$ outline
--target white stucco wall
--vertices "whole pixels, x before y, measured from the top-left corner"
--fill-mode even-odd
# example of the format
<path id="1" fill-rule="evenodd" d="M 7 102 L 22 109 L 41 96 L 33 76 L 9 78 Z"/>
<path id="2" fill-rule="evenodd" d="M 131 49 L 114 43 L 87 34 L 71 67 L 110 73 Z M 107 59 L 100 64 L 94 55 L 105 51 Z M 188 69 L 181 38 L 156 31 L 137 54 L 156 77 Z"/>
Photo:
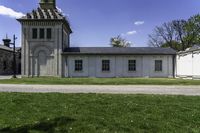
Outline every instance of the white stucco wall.
<path id="1" fill-rule="evenodd" d="M 187 52 L 178 54 L 176 58 L 176 76 L 179 77 L 191 77 L 192 79 L 192 77 L 196 78 L 194 77 L 200 78 L 200 51 L 196 51 L 194 52 Z"/>
<path id="2" fill-rule="evenodd" d="M 142 55 L 135 55 L 137 56 L 129 55 L 131 56 L 123 55 L 79 55 L 81 56 L 75 55 L 68 55 L 70 56 L 65 56 L 66 61 L 67 59 L 67 64 L 65 68 L 65 76 L 70 77 L 173 77 L 173 56 L 171 55 Z M 83 71 L 79 72 L 75 72 L 75 66 L 74 61 L 78 59 L 79 60 L 83 60 Z M 102 72 L 102 60 L 110 60 L 110 71 L 108 72 Z M 136 60 L 136 71 L 134 72 L 129 72 L 128 69 L 128 60 Z M 161 72 L 155 72 L 155 60 L 162 60 L 163 71 Z"/>

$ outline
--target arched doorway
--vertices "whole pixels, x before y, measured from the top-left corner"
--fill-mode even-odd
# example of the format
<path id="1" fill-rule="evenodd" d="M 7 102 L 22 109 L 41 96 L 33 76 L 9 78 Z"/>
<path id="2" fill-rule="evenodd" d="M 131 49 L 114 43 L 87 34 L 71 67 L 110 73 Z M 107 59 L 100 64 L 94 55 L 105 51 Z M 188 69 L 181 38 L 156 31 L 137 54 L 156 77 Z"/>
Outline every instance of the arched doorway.
<path id="1" fill-rule="evenodd" d="M 38 55 L 38 68 L 39 76 L 47 76 L 47 56 L 45 52 L 44 51 L 40 51 Z"/>

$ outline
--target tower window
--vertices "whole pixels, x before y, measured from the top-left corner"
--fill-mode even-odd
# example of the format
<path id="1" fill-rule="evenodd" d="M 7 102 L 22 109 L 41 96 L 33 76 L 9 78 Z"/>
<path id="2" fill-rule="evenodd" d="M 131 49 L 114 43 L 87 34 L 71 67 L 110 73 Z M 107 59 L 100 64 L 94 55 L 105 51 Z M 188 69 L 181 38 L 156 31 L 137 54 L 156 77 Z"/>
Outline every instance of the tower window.
<path id="1" fill-rule="evenodd" d="M 44 39 L 44 29 L 42 27 L 40 30 L 40 39 Z"/>
<path id="2" fill-rule="evenodd" d="M 47 31 L 47 39 L 51 39 L 52 37 L 52 32 L 51 28 L 48 28 Z"/>
<path id="3" fill-rule="evenodd" d="M 32 30 L 32 37 L 33 39 L 37 39 L 37 30 L 38 29 L 34 28 Z"/>

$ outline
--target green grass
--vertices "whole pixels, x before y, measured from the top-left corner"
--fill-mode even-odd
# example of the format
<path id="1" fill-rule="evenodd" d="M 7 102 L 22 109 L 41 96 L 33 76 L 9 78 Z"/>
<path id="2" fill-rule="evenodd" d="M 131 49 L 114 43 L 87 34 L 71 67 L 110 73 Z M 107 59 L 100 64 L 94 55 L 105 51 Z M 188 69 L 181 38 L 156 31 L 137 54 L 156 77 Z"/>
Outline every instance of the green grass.
<path id="1" fill-rule="evenodd" d="M 167 132 L 171 133 L 176 132 L 184 133 L 189 132 L 200 133 L 200 97 L 170 96 L 148 95 L 114 95 L 92 94 L 59 94 L 55 93 L 47 94 L 32 94 L 10 93 L 0 93 L 0 133 L 68 133 L 66 132 L 75 133 L 123 133 L 146 132 L 150 132 L 154 133 L 159 132 Z"/>
<path id="2" fill-rule="evenodd" d="M 59 85 L 57 84 L 64 85 L 70 84 L 83 85 L 200 85 L 200 80 L 187 80 L 181 79 L 163 78 L 61 78 L 47 77 L 43 77 L 41 78 L 28 78 L 16 79 L 4 80 L 0 80 L 0 84 L 44 84 Z"/>

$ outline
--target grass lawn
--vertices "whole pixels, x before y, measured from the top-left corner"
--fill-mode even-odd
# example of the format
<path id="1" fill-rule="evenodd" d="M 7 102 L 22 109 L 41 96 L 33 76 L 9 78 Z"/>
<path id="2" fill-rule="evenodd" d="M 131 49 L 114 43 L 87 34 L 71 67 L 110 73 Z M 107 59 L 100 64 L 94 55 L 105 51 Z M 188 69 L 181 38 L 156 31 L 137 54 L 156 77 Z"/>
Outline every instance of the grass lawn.
<path id="1" fill-rule="evenodd" d="M 43 77 L 41 78 L 30 78 L 14 79 L 4 80 L 0 80 L 0 84 L 44 84 L 59 85 L 57 84 L 64 85 L 70 84 L 83 85 L 200 85 L 200 80 L 188 80 L 180 79 L 162 78 L 61 78 L 47 77 Z"/>
<path id="2" fill-rule="evenodd" d="M 154 133 L 159 132 L 178 132 L 182 133 L 187 132 L 193 132 L 200 133 L 200 97 L 170 96 L 148 95 L 114 95 L 92 94 L 59 94 L 55 93 L 47 94 L 38 94 L 6 93 L 0 93 L 0 133 L 68 133 L 66 132 L 75 133 L 122 133 L 145 132 L 150 132 Z"/>

